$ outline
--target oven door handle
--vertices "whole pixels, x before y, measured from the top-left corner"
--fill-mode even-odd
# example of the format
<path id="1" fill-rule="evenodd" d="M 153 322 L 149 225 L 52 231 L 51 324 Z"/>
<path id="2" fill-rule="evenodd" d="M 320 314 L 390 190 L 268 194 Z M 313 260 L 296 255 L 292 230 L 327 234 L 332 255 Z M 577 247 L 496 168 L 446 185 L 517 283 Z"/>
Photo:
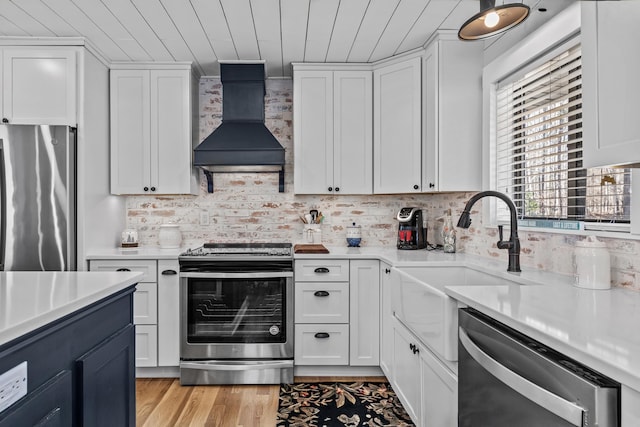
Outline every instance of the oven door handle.
<path id="1" fill-rule="evenodd" d="M 226 279 L 248 279 L 271 278 L 286 278 L 293 277 L 293 272 L 255 272 L 237 273 L 215 272 L 180 272 L 180 278 L 196 278 L 219 279 L 217 278 Z"/>
<path id="2" fill-rule="evenodd" d="M 463 328 L 459 326 L 459 341 L 472 358 L 489 373 L 509 387 L 521 395 L 557 416 L 578 427 L 583 426 L 583 408 L 541 387 L 512 371 L 495 360 L 476 345 L 471 339 Z"/>
<path id="3" fill-rule="evenodd" d="M 180 362 L 180 368 L 186 369 L 209 370 L 245 371 L 250 370 L 256 370 L 276 368 L 284 368 L 293 367 L 293 362 L 290 360 L 275 360 L 273 361 L 252 361 L 252 363 L 237 363 L 229 362 L 225 363 L 207 362 Z"/>

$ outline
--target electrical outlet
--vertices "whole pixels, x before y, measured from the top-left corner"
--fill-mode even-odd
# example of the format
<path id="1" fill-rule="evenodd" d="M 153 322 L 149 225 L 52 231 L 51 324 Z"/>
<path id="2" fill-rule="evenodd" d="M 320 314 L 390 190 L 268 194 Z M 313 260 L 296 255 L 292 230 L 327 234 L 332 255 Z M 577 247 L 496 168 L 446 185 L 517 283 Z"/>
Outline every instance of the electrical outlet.
<path id="1" fill-rule="evenodd" d="M 208 209 L 201 209 L 200 212 L 200 220 L 199 218 L 200 225 L 201 225 L 205 226 L 210 224 L 209 216 L 209 212 Z"/>
<path id="2" fill-rule="evenodd" d="M 24 361 L 0 376 L 0 413 L 27 394 L 27 362 Z"/>

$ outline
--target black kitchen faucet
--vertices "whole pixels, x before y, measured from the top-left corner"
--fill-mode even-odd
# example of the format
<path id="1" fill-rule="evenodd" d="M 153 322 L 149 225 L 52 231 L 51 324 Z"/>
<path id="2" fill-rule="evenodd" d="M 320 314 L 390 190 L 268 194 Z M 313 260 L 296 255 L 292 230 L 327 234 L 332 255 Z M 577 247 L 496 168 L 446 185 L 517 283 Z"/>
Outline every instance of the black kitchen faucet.
<path id="1" fill-rule="evenodd" d="M 494 196 L 504 201 L 507 205 L 510 211 L 510 237 L 508 241 L 503 241 L 503 225 L 498 225 L 499 233 L 499 240 L 496 245 L 500 249 L 508 249 L 509 258 L 507 271 L 512 272 L 520 272 L 520 243 L 517 232 L 517 213 L 515 205 L 509 197 L 502 193 L 495 191 L 484 191 L 476 194 L 467 202 L 457 224 L 458 227 L 467 229 L 471 224 L 470 211 L 472 206 L 480 199 L 487 196 Z"/>

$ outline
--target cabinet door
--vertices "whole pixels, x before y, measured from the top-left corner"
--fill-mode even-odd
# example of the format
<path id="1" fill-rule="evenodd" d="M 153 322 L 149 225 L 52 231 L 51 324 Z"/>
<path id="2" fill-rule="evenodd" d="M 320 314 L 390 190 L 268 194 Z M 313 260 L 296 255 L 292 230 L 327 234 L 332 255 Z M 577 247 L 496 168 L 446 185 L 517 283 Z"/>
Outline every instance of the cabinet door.
<path id="1" fill-rule="evenodd" d="M 190 70 L 151 70 L 150 75 L 150 136 L 151 140 L 150 149 L 150 181 L 151 189 L 155 188 L 155 193 L 168 194 L 187 194 L 191 192 L 192 161 L 191 126 L 192 115 L 190 99 L 191 75 Z"/>
<path id="2" fill-rule="evenodd" d="M 424 76 L 423 89 L 424 93 L 423 100 L 423 130 L 422 175 L 422 186 L 425 191 L 438 191 L 438 120 L 439 116 L 438 99 L 439 94 L 438 87 L 438 60 L 439 44 L 437 41 L 432 43 L 425 51 L 423 63 L 423 72 Z"/>
<path id="3" fill-rule="evenodd" d="M 372 160 L 373 153 L 372 92 L 372 71 L 335 71 L 333 75 L 334 87 L 334 127 L 333 131 L 334 151 L 333 161 L 334 185 L 334 191 L 338 194 L 371 194 L 373 181 Z"/>
<path id="4" fill-rule="evenodd" d="M 42 124 L 75 126 L 77 122 L 76 113 L 76 55 L 74 50 L 39 49 L 5 49 L 3 56 L 3 117 L 8 119 L 9 123 L 18 124 Z"/>
<path id="5" fill-rule="evenodd" d="M 381 262 L 380 265 L 380 352 L 380 366 L 387 378 L 391 379 L 394 375 L 392 370 L 393 360 L 393 328 L 392 323 L 393 315 L 393 311 L 391 307 L 391 289 L 393 285 L 393 279 L 391 266 Z"/>
<path id="6" fill-rule="evenodd" d="M 422 425 L 426 426 L 430 425 L 442 427 L 457 427 L 457 376 L 439 362 L 433 354 L 425 348 L 421 346 L 420 351 L 422 382 Z"/>
<path id="7" fill-rule="evenodd" d="M 179 316 L 179 265 L 177 260 L 158 260 L 158 325 L 157 329 L 158 349 L 158 366 L 179 366 L 179 325 L 180 321 Z"/>
<path id="8" fill-rule="evenodd" d="M 420 372 L 421 364 L 419 354 L 414 353 L 413 346 L 416 346 L 418 342 L 395 318 L 393 329 L 394 334 L 393 349 L 393 365 L 394 379 L 392 382 L 393 387 L 410 417 L 416 422 L 421 419 L 421 389 Z"/>
<path id="9" fill-rule="evenodd" d="M 76 363 L 78 370 L 78 407 L 82 426 L 135 426 L 135 391 L 134 342 L 134 327 L 129 325 L 116 334 L 78 359 Z"/>
<path id="10" fill-rule="evenodd" d="M 333 71 L 308 71 L 294 71 L 294 193 L 301 194 L 333 194 L 333 165 L 334 154 L 333 147 Z"/>
<path id="11" fill-rule="evenodd" d="M 9 407 L 4 413 L 0 414 L 0 427 L 32 426 L 43 427 L 66 427 L 73 424 L 73 388 L 71 371 L 62 371 L 46 383 L 26 396 L 13 406 Z"/>
<path id="12" fill-rule="evenodd" d="M 350 366 L 379 366 L 380 312 L 380 287 L 379 264 L 378 260 L 350 260 Z"/>
<path id="13" fill-rule="evenodd" d="M 150 124 L 150 86 L 149 82 L 150 74 L 148 70 L 110 70 L 110 81 L 111 157 L 111 193 L 116 194 L 142 194 L 150 192 L 151 183 L 150 158 L 151 154 Z"/>
<path id="14" fill-rule="evenodd" d="M 399 63 L 385 66 L 374 70 L 374 193 L 408 193 L 421 191 L 421 58 L 413 58 Z"/>
<path id="15" fill-rule="evenodd" d="M 157 301 L 158 297 L 157 292 L 157 284 L 154 282 L 141 282 L 136 285 L 136 290 L 134 294 L 134 323 L 139 325 L 148 324 L 157 324 L 158 310 Z"/>
<path id="16" fill-rule="evenodd" d="M 637 18 L 640 14 L 640 2 L 632 1 L 601 1 L 597 2 L 581 2 L 582 12 L 582 28 L 581 32 L 582 44 L 583 77 L 584 145 L 584 167 L 597 167 L 615 165 L 640 165 L 640 105 L 637 101 L 640 96 L 640 81 L 637 77 L 637 71 L 640 66 L 640 56 L 629 53 L 637 50 L 637 42 L 640 38 L 640 28 L 637 24 Z"/>
<path id="17" fill-rule="evenodd" d="M 136 351 L 135 358 L 135 367 L 154 367 L 158 366 L 158 342 L 157 325 L 136 325 L 135 330 L 135 347 Z"/>

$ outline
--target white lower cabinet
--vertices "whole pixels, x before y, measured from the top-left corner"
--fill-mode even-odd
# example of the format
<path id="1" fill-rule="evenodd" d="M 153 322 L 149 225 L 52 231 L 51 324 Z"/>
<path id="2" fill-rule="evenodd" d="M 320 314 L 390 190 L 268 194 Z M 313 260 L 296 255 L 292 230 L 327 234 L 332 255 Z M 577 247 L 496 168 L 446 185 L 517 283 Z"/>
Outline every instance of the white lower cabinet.
<path id="1" fill-rule="evenodd" d="M 380 313 L 379 311 L 380 291 L 379 260 L 351 260 L 350 265 L 350 297 L 349 301 L 350 331 L 350 346 L 349 365 L 354 366 L 379 366 Z"/>
<path id="2" fill-rule="evenodd" d="M 393 333 L 393 376 L 390 380 L 393 388 L 400 399 L 405 409 L 413 421 L 421 420 L 421 391 L 420 370 L 421 366 L 419 354 L 415 350 L 419 348 L 417 339 L 408 331 L 394 318 Z"/>
<path id="3" fill-rule="evenodd" d="M 422 426 L 453 427 L 457 426 L 457 376 L 440 362 L 427 348 L 420 350 L 422 406 L 421 413 Z"/>
<path id="4" fill-rule="evenodd" d="M 332 366 L 379 366 L 379 260 L 311 259 L 295 260 L 295 322 L 294 361 L 295 365 Z"/>
<path id="5" fill-rule="evenodd" d="M 432 352 L 418 341 L 416 337 L 403 325 L 396 318 L 392 318 L 393 340 L 390 344 L 393 348 L 392 374 L 389 380 L 408 414 L 417 425 L 423 427 L 451 427 L 457 425 L 457 376 L 449 368 L 442 364 Z"/>
<path id="6" fill-rule="evenodd" d="M 160 259 L 158 262 L 157 290 L 158 298 L 158 329 L 158 366 L 179 366 L 179 349 L 180 345 L 179 328 L 180 321 L 179 316 L 179 264 L 177 259 L 172 259 L 168 260 Z"/>
<path id="7" fill-rule="evenodd" d="M 177 259 L 148 259 L 142 260 L 116 259 L 89 260 L 89 271 L 132 271 L 145 273 L 143 277 L 137 285 L 134 295 L 134 321 L 136 328 L 136 367 L 179 366 L 179 267 Z"/>
<path id="8" fill-rule="evenodd" d="M 393 325 L 392 327 L 393 311 L 391 305 L 391 290 L 393 285 L 395 270 L 391 270 L 391 265 L 381 262 L 379 267 L 380 273 L 380 321 L 379 325 L 380 329 L 380 367 L 385 375 L 390 378 L 392 376 L 393 352 L 393 347 L 391 344 L 393 341 Z"/>

